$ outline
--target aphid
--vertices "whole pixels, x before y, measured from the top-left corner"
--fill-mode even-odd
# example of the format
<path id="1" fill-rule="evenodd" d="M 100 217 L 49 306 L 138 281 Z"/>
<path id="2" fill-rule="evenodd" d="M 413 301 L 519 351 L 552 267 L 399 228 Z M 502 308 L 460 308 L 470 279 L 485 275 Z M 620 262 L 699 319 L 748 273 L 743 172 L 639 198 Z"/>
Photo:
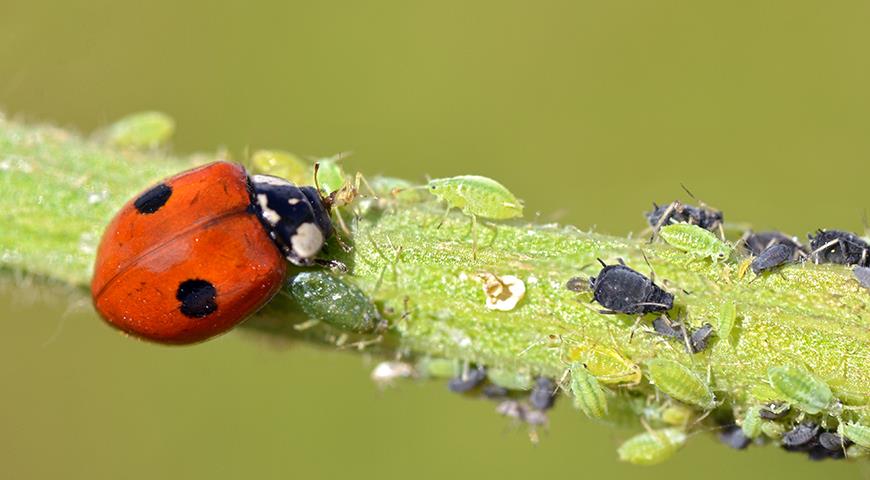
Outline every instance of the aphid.
<path id="1" fill-rule="evenodd" d="M 340 164 L 342 157 L 348 155 L 341 153 L 333 157 L 321 158 L 316 161 L 317 169 L 316 173 L 319 186 L 323 195 L 328 195 L 333 192 L 338 191 L 348 183 L 348 178 Z"/>
<path id="2" fill-rule="evenodd" d="M 785 427 L 781 424 L 776 422 L 770 421 L 764 421 L 761 426 L 761 430 L 767 437 L 775 440 L 779 440 L 785 432 Z"/>
<path id="3" fill-rule="evenodd" d="M 486 377 L 486 369 L 483 367 L 475 367 L 464 372 L 460 375 L 452 379 L 448 383 L 448 387 L 450 391 L 458 393 L 465 393 L 471 391 L 483 382 Z"/>
<path id="4" fill-rule="evenodd" d="M 565 289 L 575 292 L 584 292 L 589 288 L 589 284 L 588 279 L 581 277 L 573 277 L 565 283 Z"/>
<path id="5" fill-rule="evenodd" d="M 792 365 L 772 367 L 768 368 L 768 379 L 771 385 L 780 395 L 787 402 L 799 408 L 807 414 L 816 414 L 832 406 L 835 400 L 831 390 L 826 383 L 808 371 Z"/>
<path id="6" fill-rule="evenodd" d="M 624 357 L 615 350 L 598 345 L 587 349 L 577 349 L 571 353 L 570 358 L 574 361 L 581 361 L 589 372 L 601 383 L 609 385 L 635 385 L 641 382 L 642 372 L 639 365 Z"/>
<path id="7" fill-rule="evenodd" d="M 706 323 L 692 333 L 689 340 L 689 344 L 691 348 L 691 353 L 697 353 L 706 349 L 708 345 L 708 341 L 714 330 L 711 324 Z"/>
<path id="8" fill-rule="evenodd" d="M 338 262 L 317 259 L 324 243 L 333 233 L 328 204 L 313 187 L 299 187 L 280 178 L 259 175 L 249 176 L 241 165 L 224 162 L 216 162 L 171 177 L 143 192 L 123 206 L 105 230 L 97 255 L 91 289 L 95 307 L 102 317 L 114 327 L 142 338 L 165 343 L 180 344 L 197 342 L 225 332 L 257 310 L 275 295 L 282 285 L 287 267 L 285 259 L 299 266 L 322 264 L 340 266 Z"/>
<path id="9" fill-rule="evenodd" d="M 590 418 L 601 418 L 607 415 L 608 411 L 607 399 L 604 391 L 595 377 L 581 364 L 574 364 L 571 368 L 571 378 L 570 389 L 574 399 L 574 405 Z"/>
<path id="10" fill-rule="evenodd" d="M 654 331 L 660 335 L 680 340 L 681 341 L 685 338 L 685 334 L 681 325 L 671 323 L 665 316 L 660 316 L 654 320 L 652 324 Z"/>
<path id="11" fill-rule="evenodd" d="M 759 410 L 759 415 L 762 419 L 769 420 L 777 420 L 786 416 L 790 410 L 790 405 L 782 402 L 773 402 L 766 405 Z"/>
<path id="12" fill-rule="evenodd" d="M 327 271 L 308 271 L 297 273 L 289 283 L 288 290 L 295 299 L 302 310 L 310 318 L 322 321 L 337 328 L 360 333 L 370 332 L 376 329 L 381 321 L 381 317 L 377 309 L 368 297 L 358 287 L 346 282 L 339 277 Z"/>
<path id="13" fill-rule="evenodd" d="M 453 359 L 426 357 L 417 362 L 416 370 L 423 373 L 425 376 L 433 378 L 453 378 L 460 374 L 462 370 L 462 364 L 457 360 Z"/>
<path id="14" fill-rule="evenodd" d="M 647 362 L 648 372 L 651 382 L 655 384 L 657 388 L 674 399 L 709 410 L 715 407 L 716 403 L 714 394 L 707 384 L 696 374 L 680 363 L 669 359 L 652 359 Z"/>
<path id="15" fill-rule="evenodd" d="M 853 275 L 864 288 L 870 289 L 870 268 L 866 267 L 862 267 L 858 266 L 853 271 Z"/>
<path id="16" fill-rule="evenodd" d="M 622 261 L 617 265 L 607 265 L 599 259 L 599 261 L 603 267 L 598 276 L 589 278 L 589 286 L 593 293 L 593 299 L 607 309 L 600 313 L 611 314 L 621 313 L 628 314 L 642 314 L 665 311 L 673 308 L 673 294 L 664 291 L 649 278 L 626 266 Z"/>
<path id="17" fill-rule="evenodd" d="M 489 381 L 498 386 L 510 390 L 518 390 L 516 391 L 530 390 L 534 385 L 534 381 L 531 375 L 525 371 L 517 371 L 505 369 L 489 368 L 487 374 Z"/>
<path id="18" fill-rule="evenodd" d="M 720 239 L 714 234 L 696 225 L 681 223 L 665 226 L 660 229 L 659 234 L 668 244 L 697 258 L 709 258 L 715 263 L 726 260 L 730 257 L 733 250 L 732 246 Z"/>
<path id="19" fill-rule="evenodd" d="M 288 152 L 277 150 L 258 150 L 252 155 L 250 160 L 252 168 L 256 173 L 268 175 L 287 179 L 293 182 L 299 183 L 308 182 L 310 171 L 311 166 L 293 154 Z"/>
<path id="20" fill-rule="evenodd" d="M 527 404 L 514 400 L 507 400 L 500 403 L 496 408 L 496 412 L 501 415 L 513 418 L 532 426 L 545 426 L 548 422 L 548 418 L 545 412 L 531 408 Z"/>
<path id="21" fill-rule="evenodd" d="M 870 266 L 870 245 L 852 233 L 834 230 L 818 230 L 816 236 L 809 235 L 811 252 L 810 256 L 815 263 L 832 263 L 848 265 Z"/>
<path id="22" fill-rule="evenodd" d="M 546 411 L 553 407 L 556 397 L 556 386 L 554 380 L 544 377 L 539 377 L 535 382 L 535 384 L 529 396 L 529 402 L 533 408 L 542 411 Z"/>
<path id="23" fill-rule="evenodd" d="M 757 256 L 770 247 L 778 244 L 782 244 L 793 247 L 796 256 L 802 255 L 806 255 L 806 249 L 796 237 L 790 237 L 778 231 L 772 231 L 753 233 L 755 232 L 747 231 L 740 240 L 740 244 L 752 255 Z"/>
<path id="24" fill-rule="evenodd" d="M 818 435 L 818 441 L 821 446 L 828 450 L 835 451 L 842 450 L 852 444 L 852 442 L 836 433 L 825 431 Z"/>
<path id="25" fill-rule="evenodd" d="M 729 425 L 719 432 L 719 440 L 734 449 L 741 450 L 746 448 L 751 442 L 751 438 L 745 435 L 744 431 L 739 427 L 735 425 Z"/>
<path id="26" fill-rule="evenodd" d="M 483 396 L 489 399 L 502 399 L 508 396 L 510 392 L 509 390 L 503 387 L 496 385 L 492 384 L 488 384 L 483 387 L 481 392 Z"/>
<path id="27" fill-rule="evenodd" d="M 753 439 L 759 436 L 762 432 L 762 426 L 763 422 L 760 413 L 761 408 L 756 405 L 750 407 L 743 418 L 741 427 L 745 436 L 750 439 Z"/>
<path id="28" fill-rule="evenodd" d="M 506 187 L 494 180 L 483 176 L 465 175 L 461 176 L 429 180 L 427 187 L 429 192 L 448 204 L 444 219 L 452 208 L 461 209 L 464 214 L 470 216 L 472 220 L 473 254 L 476 258 L 477 244 L 477 217 L 497 220 L 521 217 L 523 213 L 523 203 L 512 194 Z"/>
<path id="29" fill-rule="evenodd" d="M 712 325 L 706 323 L 700 328 L 691 333 L 687 339 L 684 326 L 677 324 L 672 324 L 666 317 L 659 317 L 653 321 L 653 329 L 659 334 L 668 337 L 677 339 L 684 343 L 686 350 L 690 353 L 697 353 L 706 349 L 708 340 L 713 333 L 713 329 Z"/>
<path id="30" fill-rule="evenodd" d="M 846 457 L 851 459 L 860 458 L 864 458 L 870 456 L 870 448 L 866 448 L 859 445 L 850 445 L 846 450 Z"/>
<path id="31" fill-rule="evenodd" d="M 807 444 L 816 437 L 819 431 L 819 426 L 812 423 L 800 423 L 791 430 L 785 433 L 782 437 L 782 445 L 788 447 L 798 447 Z"/>
<path id="32" fill-rule="evenodd" d="M 734 301 L 727 298 L 720 306 L 719 310 L 718 321 L 717 336 L 733 344 L 731 337 L 734 326 L 736 322 L 736 305 Z"/>
<path id="33" fill-rule="evenodd" d="M 108 142 L 116 147 L 138 149 L 148 149 L 155 148 L 165 145 L 172 136 L 175 129 L 175 122 L 171 117 L 161 112 L 149 111 L 129 115 L 117 121 L 108 127 L 105 133 Z"/>
<path id="34" fill-rule="evenodd" d="M 870 448 L 870 426 L 863 425 L 858 423 L 850 422 L 840 424 L 838 432 L 844 437 L 858 445 L 865 448 Z"/>
<path id="35" fill-rule="evenodd" d="M 524 296 L 526 291 L 525 283 L 520 279 L 513 275 L 504 275 L 500 276 L 487 272 L 482 272 L 470 276 L 481 283 L 486 298 L 485 305 L 487 309 L 501 311 L 510 311 L 514 309 Z"/>
<path id="36" fill-rule="evenodd" d="M 416 376 L 416 372 L 413 366 L 405 362 L 391 361 L 385 361 L 378 364 L 371 372 L 371 379 L 377 384 L 382 387 L 391 386 L 397 379 L 410 378 Z"/>
<path id="37" fill-rule="evenodd" d="M 794 248 L 790 245 L 780 243 L 771 246 L 760 253 L 752 262 L 750 266 L 753 272 L 757 275 L 790 262 L 794 256 Z"/>
<path id="38" fill-rule="evenodd" d="M 711 231 L 721 231 L 723 216 L 722 212 L 708 207 L 702 203 L 700 207 L 684 204 L 678 201 L 674 201 L 669 204 L 662 206 L 653 203 L 653 210 L 645 214 L 649 226 L 653 228 L 655 234 L 661 227 L 678 223 L 686 223 L 696 225 L 704 229 Z M 693 198 L 694 196 L 686 190 Z"/>
<path id="39" fill-rule="evenodd" d="M 661 420 L 669 425 L 680 426 L 687 425 L 693 414 L 691 409 L 681 405 L 670 405 L 664 408 L 661 413 Z"/>
<path id="40" fill-rule="evenodd" d="M 675 428 L 658 429 L 639 434 L 625 441 L 617 450 L 620 460 L 639 465 L 652 465 L 660 463 L 668 459 L 685 444 L 687 437 L 682 430 Z"/>

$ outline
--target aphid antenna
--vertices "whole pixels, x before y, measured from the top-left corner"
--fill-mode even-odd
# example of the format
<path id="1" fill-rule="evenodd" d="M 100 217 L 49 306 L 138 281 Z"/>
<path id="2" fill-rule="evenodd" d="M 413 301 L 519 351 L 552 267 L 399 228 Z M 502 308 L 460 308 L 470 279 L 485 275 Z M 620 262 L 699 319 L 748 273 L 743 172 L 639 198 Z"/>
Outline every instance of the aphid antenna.
<path id="1" fill-rule="evenodd" d="M 653 228 L 652 234 L 648 243 L 653 243 L 657 237 L 659 231 L 667 220 L 674 211 L 680 211 L 681 207 L 681 203 L 675 200 L 669 204 L 665 211 L 663 212 Z"/>
<path id="2" fill-rule="evenodd" d="M 650 263 L 646 254 L 645 252 L 641 247 L 640 251 L 645 262 L 649 268 L 650 270 L 650 277 L 651 281 L 655 282 L 656 275 L 654 270 Z"/>

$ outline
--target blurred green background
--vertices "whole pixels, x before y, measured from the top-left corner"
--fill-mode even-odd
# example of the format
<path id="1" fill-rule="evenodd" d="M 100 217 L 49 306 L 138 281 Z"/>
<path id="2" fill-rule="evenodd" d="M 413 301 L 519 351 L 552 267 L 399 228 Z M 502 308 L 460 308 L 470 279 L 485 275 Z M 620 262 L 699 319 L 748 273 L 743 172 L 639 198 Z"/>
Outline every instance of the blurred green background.
<path id="1" fill-rule="evenodd" d="M 225 146 L 238 156 L 247 148 L 275 147 L 318 156 L 352 149 L 350 168 L 411 178 L 476 173 L 498 178 L 526 201 L 528 213 L 617 234 L 640 230 L 648 204 L 684 198 L 680 182 L 732 220 L 750 220 L 756 228 L 776 227 L 801 235 L 820 226 L 861 230 L 870 160 L 870 2 L 702 1 L 523 2 L 504 1 L 232 2 L 0 1 L 0 108 L 16 119 L 53 122 L 86 132 L 132 111 L 159 108 L 179 122 L 173 148 L 183 153 Z M 277 346 L 239 332 L 191 348 L 166 348 L 125 340 L 99 323 L 82 295 L 8 279 L 0 290 L 0 427 L 0 469 L 4 478 L 364 478 L 548 478 L 608 476 L 612 478 L 857 478 L 868 473 L 852 463 L 816 463 L 769 448 L 730 452 L 705 435 L 693 440 L 674 460 L 649 470 L 618 463 L 614 448 L 629 434 L 584 420 L 564 402 L 553 415 L 551 429 L 534 448 L 523 432 L 495 414 L 493 403 L 460 399 L 440 384 L 407 384 L 382 392 L 367 379 L 372 363 L 357 355 L 331 353 L 301 345 Z"/>

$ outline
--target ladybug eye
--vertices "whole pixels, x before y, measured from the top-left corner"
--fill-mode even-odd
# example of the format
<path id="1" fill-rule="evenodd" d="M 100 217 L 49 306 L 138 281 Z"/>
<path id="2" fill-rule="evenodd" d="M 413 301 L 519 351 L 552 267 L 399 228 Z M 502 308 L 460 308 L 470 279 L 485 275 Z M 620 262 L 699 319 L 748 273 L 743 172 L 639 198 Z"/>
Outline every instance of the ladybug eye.
<path id="1" fill-rule="evenodd" d="M 205 280 L 197 279 L 190 279 L 180 283 L 175 298 L 181 302 L 180 310 L 183 315 L 193 318 L 202 318 L 207 316 L 217 310 L 217 304 L 215 300 L 217 292 L 213 284 Z"/>

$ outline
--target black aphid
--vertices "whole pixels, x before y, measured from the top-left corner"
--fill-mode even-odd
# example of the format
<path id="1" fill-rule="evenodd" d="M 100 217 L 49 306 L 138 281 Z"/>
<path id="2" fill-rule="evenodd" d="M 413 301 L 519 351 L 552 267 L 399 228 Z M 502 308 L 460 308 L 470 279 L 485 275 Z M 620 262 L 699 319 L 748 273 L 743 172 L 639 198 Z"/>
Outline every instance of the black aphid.
<path id="1" fill-rule="evenodd" d="M 648 224 L 656 230 L 656 231 L 663 226 L 675 223 L 690 223 L 711 231 L 717 231 L 723 220 L 723 215 L 721 211 L 715 210 L 705 206 L 697 207 L 675 201 L 669 204 L 661 206 L 653 203 L 653 210 L 645 214 Z"/>
<path id="2" fill-rule="evenodd" d="M 508 396 L 509 392 L 507 388 L 492 384 L 488 384 L 482 389 L 482 393 L 484 397 L 491 399 L 502 399 Z"/>
<path id="3" fill-rule="evenodd" d="M 751 442 L 751 439 L 746 436 L 741 428 L 735 425 L 728 425 L 719 434 L 719 440 L 732 448 L 739 450 L 745 449 Z"/>
<path id="4" fill-rule="evenodd" d="M 827 450 L 836 451 L 842 450 L 845 447 L 850 446 L 852 442 L 847 439 L 842 438 L 841 436 L 834 432 L 827 432 L 827 431 L 820 434 L 818 438 L 819 444 Z"/>
<path id="5" fill-rule="evenodd" d="M 777 243 L 763 250 L 752 262 L 750 266 L 753 272 L 757 275 L 792 261 L 795 255 L 795 249 L 792 245 L 781 243 Z"/>
<path id="6" fill-rule="evenodd" d="M 834 230 L 818 230 L 816 236 L 809 235 L 811 252 L 810 256 L 815 263 L 832 263 L 848 265 L 870 266 L 870 245 L 866 242 L 852 233 Z"/>
<path id="7" fill-rule="evenodd" d="M 870 268 L 866 267 L 862 267 L 858 266 L 853 270 L 853 274 L 862 286 L 870 290 Z"/>
<path id="8" fill-rule="evenodd" d="M 666 317 L 660 316 L 654 320 L 652 324 L 655 331 L 660 335 L 680 340 L 684 340 L 685 335 L 681 325 L 671 323 Z"/>
<path id="9" fill-rule="evenodd" d="M 707 348 L 709 338 L 712 334 L 714 330 L 713 325 L 706 323 L 691 334 L 689 343 L 692 351 L 691 353 L 699 353 Z"/>
<path id="10" fill-rule="evenodd" d="M 790 412 L 790 408 L 787 404 L 781 403 L 772 403 L 761 409 L 760 408 L 759 415 L 762 419 L 769 420 L 776 420 L 781 418 L 785 416 Z"/>
<path id="11" fill-rule="evenodd" d="M 549 409 L 554 405 L 555 399 L 556 386 L 554 381 L 548 378 L 541 377 L 536 380 L 535 385 L 532 390 L 529 397 L 529 402 L 534 409 L 541 411 L 545 411 Z"/>
<path id="12" fill-rule="evenodd" d="M 795 237 L 791 237 L 783 233 L 776 231 L 756 232 L 748 231 L 743 236 L 740 242 L 749 253 L 756 256 L 768 248 L 774 245 L 781 244 L 789 245 L 795 248 L 795 256 L 808 254 L 805 246 Z"/>
<path id="13" fill-rule="evenodd" d="M 479 367 L 468 370 L 469 371 L 448 381 L 448 389 L 457 393 L 465 393 L 473 389 L 483 382 L 486 377 L 486 369 L 483 367 Z"/>
<path id="14" fill-rule="evenodd" d="M 800 447 L 806 445 L 815 439 L 819 431 L 819 426 L 811 423 L 800 423 L 791 430 L 785 433 L 782 438 L 782 445 L 786 447 Z"/>
<path id="15" fill-rule="evenodd" d="M 630 314 L 642 314 L 666 311 L 673 308 L 673 295 L 665 291 L 657 285 L 649 278 L 628 267 L 620 259 L 620 265 L 607 265 L 599 259 L 603 267 L 597 277 L 590 277 L 589 286 L 593 293 L 593 299 L 607 309 L 600 313 L 611 314 L 619 313 Z"/>

